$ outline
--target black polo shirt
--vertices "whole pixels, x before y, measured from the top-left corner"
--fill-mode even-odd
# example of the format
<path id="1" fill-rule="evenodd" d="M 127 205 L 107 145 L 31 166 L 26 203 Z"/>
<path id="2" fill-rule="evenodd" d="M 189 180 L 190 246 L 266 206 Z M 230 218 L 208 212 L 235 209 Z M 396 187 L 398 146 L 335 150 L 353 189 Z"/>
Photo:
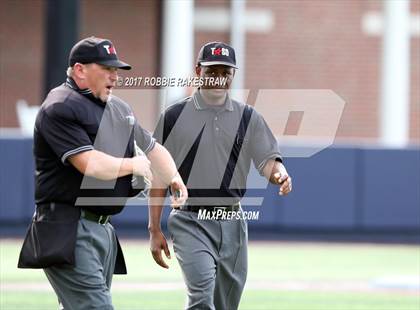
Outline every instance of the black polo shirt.
<path id="1" fill-rule="evenodd" d="M 189 197 L 188 204 L 223 205 L 236 203 L 245 194 L 247 177 L 249 172 L 251 160 L 261 175 L 266 162 L 270 159 L 281 159 L 277 141 L 262 116 L 250 106 L 247 106 L 247 110 L 252 112 L 246 132 L 239 131 L 241 121 L 246 105 L 231 99 L 228 96 L 224 105 L 217 107 L 205 104 L 198 90 L 191 96 L 169 107 L 162 115 L 154 133 L 154 138 L 165 146 L 174 158 L 181 176 L 188 187 Z M 231 165 L 230 159 L 234 151 L 238 151 L 236 165 Z"/>
<path id="2" fill-rule="evenodd" d="M 147 131 L 138 124 L 129 105 L 117 97 L 111 95 L 107 103 L 95 98 L 89 90 L 80 90 L 72 79 L 68 78 L 65 84 L 51 90 L 41 107 L 36 119 L 34 134 L 34 153 L 36 170 L 35 179 L 35 199 L 37 204 L 56 202 L 75 204 L 77 199 L 81 197 L 93 197 L 99 199 L 97 204 L 84 205 L 77 204 L 82 207 L 98 214 L 114 214 L 120 212 L 125 204 L 126 198 L 132 195 L 133 191 L 131 184 L 132 175 L 127 176 L 108 181 L 104 181 L 82 175 L 79 171 L 68 162 L 69 157 L 78 153 L 95 149 L 116 157 L 132 157 L 134 153 L 134 137 L 138 146 L 147 154 L 154 146 L 155 141 Z M 115 203 L 110 203 L 111 199 L 119 197 L 122 199 L 114 199 Z"/>

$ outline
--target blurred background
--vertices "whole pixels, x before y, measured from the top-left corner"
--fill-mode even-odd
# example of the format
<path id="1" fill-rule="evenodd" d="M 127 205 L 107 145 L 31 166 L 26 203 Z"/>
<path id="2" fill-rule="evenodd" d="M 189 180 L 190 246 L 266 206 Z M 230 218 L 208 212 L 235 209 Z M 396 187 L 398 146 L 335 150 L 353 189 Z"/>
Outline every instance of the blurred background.
<path id="1" fill-rule="evenodd" d="M 297 148 L 323 150 L 308 158 L 285 157 L 285 163 L 294 179 L 294 192 L 285 199 L 277 196 L 276 188 L 266 184 L 253 169 L 249 179 L 248 197 L 261 197 L 262 206 L 249 206 L 249 209 L 260 210 L 260 220 L 250 222 L 250 239 L 260 240 L 250 245 L 250 253 L 261 250 L 258 244 L 270 240 L 270 246 L 262 250 L 274 249 L 273 260 L 282 255 L 285 262 L 293 261 L 288 274 L 292 280 L 301 276 L 297 269 L 308 261 L 296 261 L 296 257 L 318 257 L 310 250 L 321 251 L 325 256 L 312 266 L 325 274 L 340 274 L 337 270 L 324 268 L 328 256 L 330 266 L 336 256 L 337 269 L 341 258 L 341 247 L 330 248 L 324 242 L 337 242 L 344 247 L 349 241 L 382 243 L 389 247 L 379 253 L 352 261 L 371 270 L 379 262 L 385 262 L 390 254 L 404 251 L 395 262 L 383 267 L 376 275 L 361 277 L 377 288 L 377 282 L 390 284 L 380 288 L 393 289 L 410 296 L 394 303 L 386 300 L 376 304 L 367 297 L 356 296 L 354 300 L 369 300 L 368 305 L 355 303 L 354 309 L 419 309 L 420 300 L 411 295 L 414 289 L 416 297 L 420 286 L 420 0 L 0 0 L 0 236 L 19 239 L 2 240 L 2 306 L 18 309 L 20 296 L 10 283 L 16 283 L 15 274 L 21 274 L 13 265 L 17 261 L 16 253 L 34 210 L 32 136 L 34 114 L 50 89 L 64 82 L 69 50 L 79 40 L 88 36 L 112 39 L 120 58 L 133 66 L 133 71 L 120 72 L 122 77 L 193 76 L 195 59 L 201 45 L 210 41 L 225 41 L 236 49 L 239 68 L 235 77 L 234 96 L 247 99 L 249 104 L 263 90 L 331 90 L 345 103 L 332 141 L 322 143 L 325 137 L 319 136 L 316 143 L 298 132 L 302 121 L 302 115 L 292 112 L 287 116 L 287 129 L 273 128 L 282 149 Z M 191 88 L 121 87 L 114 92 L 129 102 L 141 124 L 151 132 L 162 109 L 175 100 L 193 92 Z M 243 309 L 351 309 L 346 306 L 323 304 L 324 298 L 342 299 L 338 295 L 309 296 L 306 304 L 297 306 L 290 295 L 286 306 L 278 295 L 284 288 L 262 289 L 263 295 L 246 300 Z M 121 215 L 113 220 L 121 234 L 128 238 L 147 238 L 147 208 L 131 201 Z M 268 117 L 281 108 L 282 100 L 261 106 L 259 111 Z M 285 264 L 271 282 L 280 285 L 281 272 L 288 270 Z M 140 259 L 149 261 L 147 245 L 140 243 L 144 256 Z M 325 278 L 310 271 L 301 272 L 317 280 Z M 289 257 L 282 250 L 286 243 L 293 249 Z M 149 269 L 151 279 L 155 279 L 160 270 Z M 182 303 L 182 290 L 173 299 Z M 348 251 L 348 260 L 356 244 L 343 251 Z M 384 281 L 383 272 L 394 276 Z M 133 281 L 144 281 L 140 273 Z M 162 304 L 160 309 L 173 309 Z"/>

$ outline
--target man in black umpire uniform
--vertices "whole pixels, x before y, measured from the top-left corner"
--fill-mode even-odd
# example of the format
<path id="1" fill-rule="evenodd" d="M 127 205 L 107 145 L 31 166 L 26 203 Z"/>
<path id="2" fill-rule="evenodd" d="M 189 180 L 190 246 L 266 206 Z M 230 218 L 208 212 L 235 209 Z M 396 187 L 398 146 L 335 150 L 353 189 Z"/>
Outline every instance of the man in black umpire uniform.
<path id="1" fill-rule="evenodd" d="M 246 192 L 246 182 L 252 160 L 261 175 L 266 177 L 271 183 L 279 185 L 279 194 L 286 195 L 292 190 L 292 182 L 283 164 L 276 139 L 260 114 L 250 106 L 233 100 L 229 97 L 228 90 L 234 77 L 236 66 L 235 51 L 229 45 L 219 42 L 211 42 L 204 45 L 199 53 L 196 65 L 196 74 L 206 82 L 192 95 L 169 107 L 161 117 L 154 134 L 155 138 L 166 147 L 173 157 L 189 193 L 189 197 L 185 205 L 173 210 L 168 219 L 168 228 L 187 288 L 187 309 L 201 309 L 233 310 L 238 308 L 247 273 L 247 222 L 239 202 Z M 149 228 L 152 254 L 156 262 L 164 268 L 168 268 L 162 257 L 162 250 L 169 259 L 170 254 L 166 239 L 160 228 L 163 199 L 165 192 L 165 184 L 157 176 L 154 180 L 150 195 L 156 199 L 149 204 Z M 203 211 L 222 215 L 208 219 L 199 219 Z M 221 87 L 218 82 L 210 86 L 210 78 L 223 78 L 226 82 Z M 225 219 L 234 214 L 238 216 L 231 220 Z"/>
<path id="2" fill-rule="evenodd" d="M 180 197 L 172 199 L 173 205 L 180 205 L 187 196 L 186 188 L 169 153 L 137 123 L 128 104 L 111 94 L 116 83 L 118 69 L 130 70 L 131 66 L 119 60 L 114 46 L 110 40 L 90 37 L 79 42 L 72 48 L 69 58 L 68 78 L 64 84 L 50 91 L 37 116 L 34 133 L 34 151 L 36 170 L 35 191 L 36 211 L 24 242 L 18 264 L 19 268 L 43 268 L 48 279 L 57 294 L 59 302 L 64 309 L 113 309 L 110 290 L 113 273 L 126 273 L 125 262 L 114 230 L 109 221 L 112 215 L 121 212 L 128 197 L 133 195 L 132 176 L 142 176 L 152 179 L 154 171 L 175 192 L 181 192 Z M 134 141 L 147 156 L 136 156 Z"/>

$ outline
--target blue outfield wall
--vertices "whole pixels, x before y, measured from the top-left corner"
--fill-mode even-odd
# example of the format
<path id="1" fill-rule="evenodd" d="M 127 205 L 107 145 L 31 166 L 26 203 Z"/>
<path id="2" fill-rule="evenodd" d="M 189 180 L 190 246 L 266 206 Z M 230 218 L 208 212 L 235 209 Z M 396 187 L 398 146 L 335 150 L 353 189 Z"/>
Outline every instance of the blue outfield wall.
<path id="1" fill-rule="evenodd" d="M 0 138 L 0 164 L 1 168 L 0 179 L 0 223 L 5 223 L 9 222 L 16 223 L 26 221 L 28 223 L 34 211 L 34 162 L 32 154 L 32 139 L 26 138 Z"/>
<path id="2" fill-rule="evenodd" d="M 247 193 L 247 199 L 254 199 L 254 205 L 246 205 L 243 209 L 260 211 L 260 220 L 250 221 L 249 225 L 256 229 L 288 229 L 349 230 L 358 232 L 369 231 L 420 231 L 420 148 L 402 150 L 344 147 L 330 147 L 309 158 L 286 158 L 285 162 L 289 172 L 293 177 L 294 191 L 287 197 L 277 196 L 278 188 L 268 184 L 253 168 L 248 181 L 250 188 Z M 28 223 L 34 211 L 34 167 L 32 153 L 32 138 L 0 138 L 0 161 L 1 165 L 0 184 L 0 225 Z M 132 226 L 145 227 L 147 220 L 147 206 L 129 204 L 114 220 L 119 226 Z M 171 211 L 166 207 L 164 218 Z M 263 199 L 262 205 L 257 207 L 259 199 Z"/>

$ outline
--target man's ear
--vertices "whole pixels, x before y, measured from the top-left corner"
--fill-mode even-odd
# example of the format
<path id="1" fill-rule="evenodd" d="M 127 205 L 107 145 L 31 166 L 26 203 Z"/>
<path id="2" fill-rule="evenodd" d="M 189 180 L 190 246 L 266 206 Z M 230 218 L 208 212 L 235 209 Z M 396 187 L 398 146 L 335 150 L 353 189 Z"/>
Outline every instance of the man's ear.
<path id="1" fill-rule="evenodd" d="M 80 80 L 86 79 L 85 78 L 85 68 L 83 64 L 77 63 L 73 65 L 73 74 Z"/>
<path id="2" fill-rule="evenodd" d="M 201 68 L 202 69 L 200 65 L 197 65 L 195 68 L 196 75 L 199 76 L 200 76 L 201 72 Z"/>

